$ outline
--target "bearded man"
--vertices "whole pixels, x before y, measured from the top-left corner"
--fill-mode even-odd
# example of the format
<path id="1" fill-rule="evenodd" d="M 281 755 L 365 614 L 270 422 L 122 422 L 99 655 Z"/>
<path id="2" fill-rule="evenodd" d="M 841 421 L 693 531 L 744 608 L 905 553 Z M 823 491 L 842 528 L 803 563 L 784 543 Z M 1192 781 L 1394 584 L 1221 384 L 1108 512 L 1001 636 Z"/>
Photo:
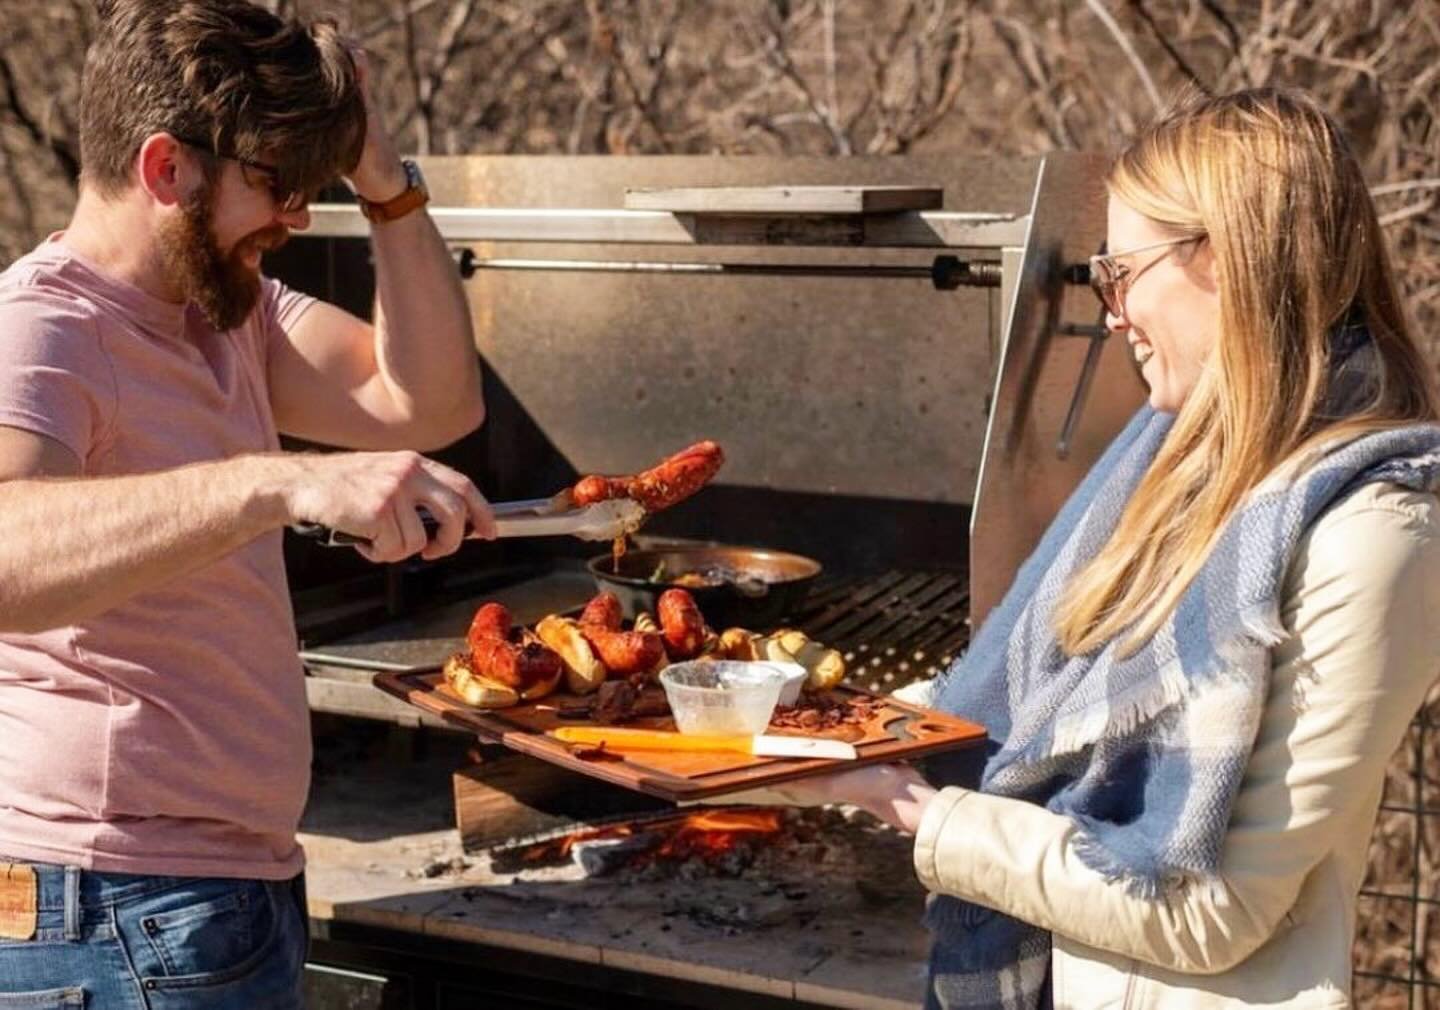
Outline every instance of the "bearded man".
<path id="1" fill-rule="evenodd" d="M 379 562 L 454 552 L 467 524 L 483 537 L 495 533 L 490 509 L 470 480 L 413 452 L 443 447 L 478 426 L 484 414 L 468 311 L 452 261 L 424 208 L 427 196 L 417 169 L 397 156 L 365 93 L 363 59 L 329 23 L 290 23 L 241 0 L 101 0 L 101 25 L 85 63 L 81 112 L 82 186 L 71 224 L 0 274 L 0 1006 L 298 1008 L 307 923 L 295 830 L 307 795 L 310 749 L 308 714 L 281 554 L 282 527 L 312 521 L 368 538 L 367 556 Z M 343 174 L 370 220 L 378 289 L 373 325 L 261 276 L 260 256 L 308 224 L 307 200 Z M 278 432 L 363 452 L 281 453 Z M 423 506 L 440 522 L 430 539 L 416 513 Z"/>

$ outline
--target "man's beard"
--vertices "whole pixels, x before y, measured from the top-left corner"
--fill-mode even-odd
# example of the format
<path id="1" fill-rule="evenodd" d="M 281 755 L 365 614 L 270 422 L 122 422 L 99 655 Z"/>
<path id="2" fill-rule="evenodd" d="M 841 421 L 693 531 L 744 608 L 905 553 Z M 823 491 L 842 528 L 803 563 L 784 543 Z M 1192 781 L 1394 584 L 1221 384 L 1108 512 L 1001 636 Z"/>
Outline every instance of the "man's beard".
<path id="1" fill-rule="evenodd" d="M 180 206 L 181 214 L 161 235 L 161 254 L 164 266 L 183 298 L 197 307 L 209 323 L 218 331 L 233 329 L 243 323 L 255 307 L 260 295 L 260 274 L 245 262 L 246 254 L 257 248 L 262 250 L 278 248 L 288 237 L 288 230 L 278 225 L 252 232 L 235 244 L 228 255 L 222 252 L 213 235 L 213 186 L 206 185 L 184 198 Z"/>

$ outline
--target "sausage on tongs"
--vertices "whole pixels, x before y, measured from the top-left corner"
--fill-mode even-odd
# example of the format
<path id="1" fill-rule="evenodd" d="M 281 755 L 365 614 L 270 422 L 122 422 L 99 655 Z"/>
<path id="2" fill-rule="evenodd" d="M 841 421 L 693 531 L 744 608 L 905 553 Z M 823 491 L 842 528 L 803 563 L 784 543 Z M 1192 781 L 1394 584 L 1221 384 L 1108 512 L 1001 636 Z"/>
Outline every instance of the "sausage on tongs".
<path id="1" fill-rule="evenodd" d="M 715 476 L 724 461 L 723 451 L 717 443 L 707 440 L 695 444 L 667 458 L 652 468 L 637 474 L 624 476 L 589 475 L 574 484 L 571 494 L 574 505 L 583 506 L 617 498 L 629 498 L 638 502 L 650 513 L 669 508 L 695 493 Z"/>
<path id="2" fill-rule="evenodd" d="M 635 475 L 618 476 L 588 475 L 577 482 L 570 491 L 571 503 L 578 507 L 615 499 L 627 498 L 639 502 L 647 515 L 670 507 L 692 495 L 711 480 L 724 462 L 724 453 L 716 442 L 706 440 L 695 444 L 667 458 L 654 467 Z M 618 572 L 626 541 L 622 532 L 614 541 L 612 552 L 614 569 Z"/>

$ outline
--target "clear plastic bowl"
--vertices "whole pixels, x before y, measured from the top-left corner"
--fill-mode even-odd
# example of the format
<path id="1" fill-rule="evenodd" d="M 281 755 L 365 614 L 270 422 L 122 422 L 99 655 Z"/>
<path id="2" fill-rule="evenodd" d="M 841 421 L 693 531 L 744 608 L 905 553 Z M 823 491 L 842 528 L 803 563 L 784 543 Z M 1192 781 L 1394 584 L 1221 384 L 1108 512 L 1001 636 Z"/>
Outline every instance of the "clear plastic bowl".
<path id="1" fill-rule="evenodd" d="M 779 671 L 784 678 L 778 699 L 777 704 L 781 706 L 793 706 L 798 703 L 803 685 L 808 675 L 806 668 L 798 663 L 779 661 L 758 661 Z"/>
<path id="2" fill-rule="evenodd" d="M 715 660 L 681 662 L 666 667 L 659 676 L 680 733 L 755 735 L 764 733 L 786 680 L 786 675 L 769 663 Z"/>

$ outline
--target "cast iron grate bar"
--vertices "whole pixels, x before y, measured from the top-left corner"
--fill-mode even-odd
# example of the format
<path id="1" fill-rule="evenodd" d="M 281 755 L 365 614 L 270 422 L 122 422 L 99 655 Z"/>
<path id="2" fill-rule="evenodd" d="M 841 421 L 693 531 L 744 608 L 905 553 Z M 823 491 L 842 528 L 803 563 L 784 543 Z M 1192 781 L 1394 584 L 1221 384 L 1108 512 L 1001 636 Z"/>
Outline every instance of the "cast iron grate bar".
<path id="1" fill-rule="evenodd" d="M 872 576 L 828 579 L 812 591 L 805 604 L 789 620 L 816 640 L 838 649 L 846 656 L 849 683 L 870 690 L 888 693 L 911 682 L 939 675 L 968 644 L 968 584 L 963 575 L 951 572 L 914 572 L 892 571 Z"/>
<path id="2" fill-rule="evenodd" d="M 817 615 L 808 607 L 795 615 L 799 624 L 808 630 L 812 629 L 818 634 L 835 636 L 833 625 L 855 611 L 864 607 L 904 580 L 904 572 L 890 572 L 867 579 L 847 580 L 842 584 L 842 590 L 836 593 L 836 600 Z"/>
<path id="3" fill-rule="evenodd" d="M 929 580 L 928 576 L 921 574 L 911 576 L 895 586 L 893 590 L 873 599 L 869 604 L 857 608 L 826 630 L 825 634 L 838 642 L 847 643 L 853 641 L 872 642 L 889 640 L 894 627 L 911 615 L 914 610 L 913 597 Z"/>

